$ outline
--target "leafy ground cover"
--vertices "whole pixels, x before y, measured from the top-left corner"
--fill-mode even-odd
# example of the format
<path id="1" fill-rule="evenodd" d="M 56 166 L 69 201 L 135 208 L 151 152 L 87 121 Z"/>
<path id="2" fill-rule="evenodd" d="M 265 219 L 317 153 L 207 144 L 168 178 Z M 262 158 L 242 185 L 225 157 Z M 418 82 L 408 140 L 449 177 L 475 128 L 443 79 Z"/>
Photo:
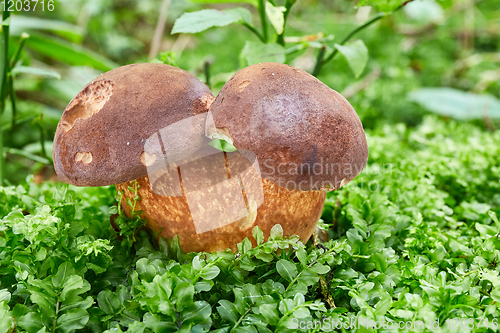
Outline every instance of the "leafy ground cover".
<path id="1" fill-rule="evenodd" d="M 342 331 L 351 331 L 354 324 L 358 332 L 399 331 L 401 323 L 412 332 L 481 332 L 498 331 L 500 295 L 500 220 L 500 145 L 500 132 L 487 132 L 472 124 L 444 121 L 429 116 L 414 130 L 401 123 L 368 132 L 370 159 L 366 170 L 355 180 L 340 190 L 329 194 L 322 224 L 332 239 L 324 244 L 303 244 L 295 238 L 283 239 L 279 225 L 274 228 L 268 243 L 257 228 L 253 234 L 260 245 L 252 250 L 249 241 L 241 242 L 238 252 L 181 254 L 175 241 L 156 244 L 148 233 L 141 229 L 135 243 L 129 242 L 132 232 L 119 237 L 110 225 L 110 215 L 116 212 L 114 187 L 78 188 L 48 183 L 37 185 L 29 181 L 17 186 L 2 187 L 0 194 L 1 231 L 0 242 L 0 331 L 33 332 L 122 332 L 163 332 L 176 331 L 259 332 L 332 331 L 332 325 L 343 326 Z"/>

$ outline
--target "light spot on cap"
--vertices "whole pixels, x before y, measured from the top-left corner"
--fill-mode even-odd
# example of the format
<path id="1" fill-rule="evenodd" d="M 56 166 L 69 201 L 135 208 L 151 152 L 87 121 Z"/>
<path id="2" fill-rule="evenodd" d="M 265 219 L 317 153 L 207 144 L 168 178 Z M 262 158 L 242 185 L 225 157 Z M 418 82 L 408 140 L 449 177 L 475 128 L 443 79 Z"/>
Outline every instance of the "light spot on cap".
<path id="1" fill-rule="evenodd" d="M 81 162 L 86 165 L 90 164 L 92 161 L 92 155 L 90 152 L 86 152 L 82 153 L 78 152 L 75 156 L 75 162 Z"/>
<path id="2" fill-rule="evenodd" d="M 241 92 L 252 82 L 249 80 L 245 80 L 243 81 L 238 84 L 238 88 L 239 92 Z"/>
<path id="3" fill-rule="evenodd" d="M 152 165 L 155 161 L 156 160 L 156 156 L 155 154 L 151 154 L 151 155 L 146 152 L 143 152 L 140 157 L 141 162 L 143 165 L 148 166 Z"/>
<path id="4" fill-rule="evenodd" d="M 85 87 L 69 104 L 66 109 L 61 120 L 60 124 L 65 132 L 71 130 L 74 124 L 77 119 L 85 119 L 90 117 L 99 112 L 106 103 L 111 97 L 114 84 L 111 80 L 100 80 L 98 81 L 94 81 Z"/>

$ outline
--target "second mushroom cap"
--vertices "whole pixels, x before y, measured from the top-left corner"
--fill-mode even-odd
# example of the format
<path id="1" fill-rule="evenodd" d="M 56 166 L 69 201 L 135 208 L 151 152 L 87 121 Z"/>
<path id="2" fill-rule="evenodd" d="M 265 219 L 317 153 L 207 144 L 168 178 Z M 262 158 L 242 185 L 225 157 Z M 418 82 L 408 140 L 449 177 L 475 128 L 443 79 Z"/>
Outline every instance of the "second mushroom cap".
<path id="1" fill-rule="evenodd" d="M 209 129 L 213 137 L 224 137 L 233 143 L 236 148 L 250 150 L 257 154 L 261 172 L 263 177 L 281 187 L 294 190 L 335 190 L 352 180 L 366 166 L 368 154 L 367 144 L 362 125 L 355 111 L 346 99 L 311 75 L 297 68 L 277 63 L 261 63 L 244 68 L 237 73 L 225 84 L 211 107 L 215 128 Z"/>

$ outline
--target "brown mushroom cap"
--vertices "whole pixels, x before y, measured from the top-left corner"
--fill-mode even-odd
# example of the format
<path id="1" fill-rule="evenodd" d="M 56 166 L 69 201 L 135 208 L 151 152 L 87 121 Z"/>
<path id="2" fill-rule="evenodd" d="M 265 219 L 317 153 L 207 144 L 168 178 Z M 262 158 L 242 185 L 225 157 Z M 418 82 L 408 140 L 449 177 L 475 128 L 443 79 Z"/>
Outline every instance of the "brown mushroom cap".
<path id="1" fill-rule="evenodd" d="M 169 65 L 146 63 L 119 67 L 100 76 L 86 86 L 69 104 L 63 114 L 57 128 L 54 140 L 53 156 L 56 173 L 65 182 L 79 186 L 99 186 L 117 184 L 143 177 L 147 174 L 147 167 L 163 156 L 147 153 L 144 146 L 148 138 L 160 130 L 184 119 L 207 112 L 214 98 L 209 89 L 199 80 L 188 72 Z M 177 147 L 194 146 L 206 143 L 205 128 L 187 128 L 170 142 Z"/>
<path id="2" fill-rule="evenodd" d="M 355 111 L 346 99 L 311 75 L 294 67 L 277 63 L 261 63 L 244 68 L 237 73 L 225 84 L 212 105 L 211 111 L 216 129 L 211 130 L 212 137 L 226 137 L 237 148 L 256 152 L 263 177 L 281 187 L 300 190 L 338 189 L 354 178 L 367 165 L 368 149 L 362 125 Z"/>

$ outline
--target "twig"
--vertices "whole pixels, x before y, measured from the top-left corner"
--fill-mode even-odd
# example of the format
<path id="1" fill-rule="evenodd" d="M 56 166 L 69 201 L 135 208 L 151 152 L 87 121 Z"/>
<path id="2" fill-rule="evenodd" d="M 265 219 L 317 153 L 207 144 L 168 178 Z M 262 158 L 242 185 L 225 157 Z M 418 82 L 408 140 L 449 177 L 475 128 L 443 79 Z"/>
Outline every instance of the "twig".
<path id="1" fill-rule="evenodd" d="M 320 274 L 319 278 L 320 292 L 324 301 L 329 305 L 330 309 L 335 309 L 336 307 L 333 297 L 331 295 L 328 284 L 326 282 L 323 277 Z"/>
<path id="2" fill-rule="evenodd" d="M 230 333 L 231 333 L 239 326 L 243 319 L 250 311 L 253 307 L 254 306 L 252 306 L 248 308 L 245 312 L 239 319 L 235 324 L 235 326 L 231 329 Z"/>
<path id="3" fill-rule="evenodd" d="M 243 22 L 242 25 L 246 27 L 252 32 L 264 43 L 266 43 L 266 40 L 264 38 L 256 28 L 249 24 L 245 22 Z"/>
<path id="4" fill-rule="evenodd" d="M 390 15 L 399 10 L 409 3 L 414 0 L 408 0 L 403 3 L 391 12 L 386 13 L 384 12 L 379 13 L 363 24 L 358 26 L 351 31 L 338 45 L 344 45 L 348 41 L 356 34 L 361 31 L 383 18 Z M 317 66 L 317 71 L 313 72 L 313 75 L 316 76 L 318 75 L 323 65 L 324 65 L 333 59 L 338 53 L 338 49 L 334 49 L 332 53 Z"/>
<path id="5" fill-rule="evenodd" d="M 348 41 L 356 34 L 360 31 L 368 27 L 379 20 L 387 16 L 388 14 L 384 12 L 376 15 L 372 18 L 363 24 L 359 26 L 354 29 L 341 41 L 340 45 L 343 45 Z M 338 52 L 336 48 L 326 59 L 325 58 L 321 64 L 322 66 L 334 58 Z M 319 70 L 318 73 L 319 75 Z"/>
<path id="6" fill-rule="evenodd" d="M 149 56 L 149 61 L 155 57 L 159 50 L 167 18 L 169 6 L 170 6 L 170 0 L 163 0 L 162 3 L 159 16 L 154 35 L 150 49 Z"/>

